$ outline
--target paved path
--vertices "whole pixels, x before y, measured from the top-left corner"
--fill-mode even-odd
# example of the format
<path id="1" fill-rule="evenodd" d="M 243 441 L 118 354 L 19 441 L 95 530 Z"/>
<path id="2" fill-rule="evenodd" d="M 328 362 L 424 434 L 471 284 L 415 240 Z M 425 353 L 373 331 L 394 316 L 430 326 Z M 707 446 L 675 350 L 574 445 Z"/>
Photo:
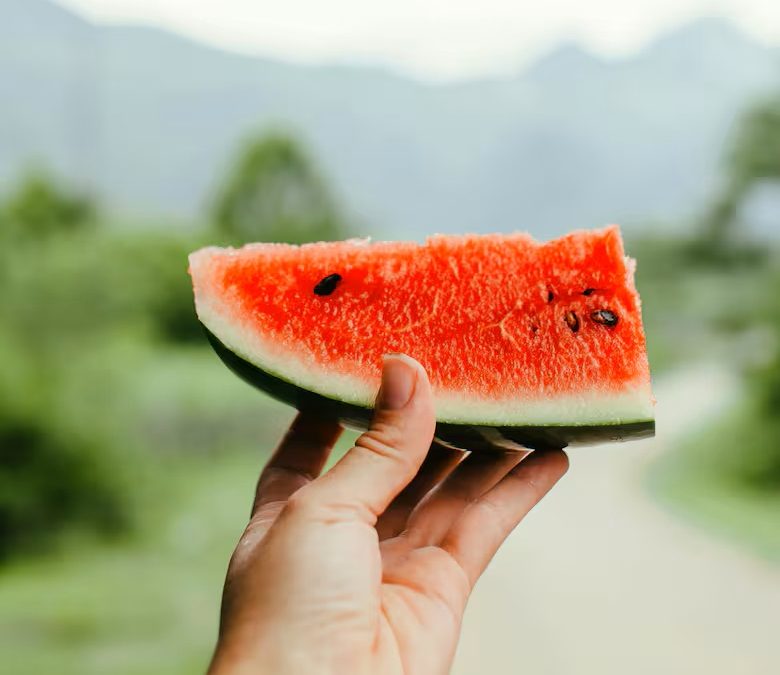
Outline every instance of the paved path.
<path id="1" fill-rule="evenodd" d="M 467 612 L 454 675 L 780 675 L 780 571 L 700 532 L 659 508 L 640 487 L 643 468 L 685 431 L 716 416 L 729 402 L 726 396 L 736 388 L 726 375 L 714 369 L 698 369 L 662 382 L 658 388 L 658 437 L 644 442 L 571 451 L 571 470 L 556 489 L 511 537 L 478 585 Z"/>

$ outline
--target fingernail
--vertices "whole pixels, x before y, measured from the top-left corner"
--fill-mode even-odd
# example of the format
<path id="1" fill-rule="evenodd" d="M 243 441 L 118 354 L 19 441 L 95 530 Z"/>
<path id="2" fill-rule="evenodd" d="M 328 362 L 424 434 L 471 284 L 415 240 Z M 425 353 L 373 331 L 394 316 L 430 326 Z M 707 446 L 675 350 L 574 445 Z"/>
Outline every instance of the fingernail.
<path id="1" fill-rule="evenodd" d="M 402 409 L 411 399 L 415 388 L 417 377 L 417 369 L 403 355 L 384 355 L 383 360 L 382 380 L 375 406 L 393 410 Z"/>

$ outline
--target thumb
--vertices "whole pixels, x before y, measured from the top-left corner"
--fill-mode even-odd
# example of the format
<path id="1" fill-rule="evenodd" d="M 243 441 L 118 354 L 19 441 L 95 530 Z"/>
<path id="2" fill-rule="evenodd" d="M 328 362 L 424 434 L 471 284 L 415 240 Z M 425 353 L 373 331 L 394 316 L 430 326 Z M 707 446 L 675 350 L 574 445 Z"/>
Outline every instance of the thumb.
<path id="1" fill-rule="evenodd" d="M 331 505 L 353 507 L 358 514 L 373 523 L 395 497 L 413 478 L 423 461 L 432 441 L 435 427 L 435 414 L 430 383 L 422 366 L 412 358 L 401 355 L 387 355 L 384 360 L 381 386 L 376 400 L 374 416 L 368 430 L 358 438 L 353 448 L 325 475 L 306 487 L 307 496 L 320 506 Z"/>

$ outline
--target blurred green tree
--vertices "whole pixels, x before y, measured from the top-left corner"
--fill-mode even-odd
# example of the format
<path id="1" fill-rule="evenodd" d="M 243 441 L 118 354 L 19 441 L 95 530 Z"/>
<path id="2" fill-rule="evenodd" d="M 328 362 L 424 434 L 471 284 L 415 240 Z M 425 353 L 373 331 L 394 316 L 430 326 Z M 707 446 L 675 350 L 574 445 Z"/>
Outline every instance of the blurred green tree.
<path id="1" fill-rule="evenodd" d="M 751 325 L 765 331 L 769 340 L 769 348 L 767 356 L 748 372 L 748 386 L 757 410 L 758 423 L 762 428 L 761 441 L 748 452 L 748 459 L 752 460 L 745 464 L 746 477 L 753 483 L 763 488 L 780 489 L 780 298 L 776 290 L 780 285 L 780 269 L 776 268 L 769 270 L 766 276 L 766 287 L 758 316 L 752 318 Z"/>
<path id="2" fill-rule="evenodd" d="M 705 212 L 700 243 L 703 257 L 710 255 L 720 261 L 730 253 L 733 258 L 737 248 L 744 252 L 744 246 L 737 245 L 739 238 L 739 211 L 752 190 L 759 182 L 780 180 L 780 93 L 761 101 L 747 112 L 739 124 L 726 163 L 725 186 Z"/>
<path id="3" fill-rule="evenodd" d="M 53 178 L 42 171 L 36 170 L 27 174 L 16 189 L 7 199 L 3 208 L 2 227 L 6 234 L 14 238 L 33 240 L 64 232 L 74 232 L 94 223 L 98 212 L 93 201 L 86 196 L 74 194 L 60 186 Z"/>
<path id="4" fill-rule="evenodd" d="M 20 553 L 49 548 L 58 534 L 66 529 L 78 526 L 110 535 L 124 531 L 128 527 L 130 517 L 126 502 L 117 496 L 119 483 L 114 479 L 115 466 L 111 466 L 94 440 L 74 438 L 53 427 L 38 417 L 19 417 L 0 410 L 0 560 Z"/>
<path id="5" fill-rule="evenodd" d="M 706 257 L 720 261 L 732 259 L 745 249 L 746 233 L 741 232 L 740 211 L 755 186 L 766 181 L 780 181 L 780 93 L 760 102 L 748 111 L 740 123 L 727 160 L 726 184 L 721 194 L 714 201 L 706 217 L 702 247 Z M 780 278 L 772 253 L 764 246 L 761 254 L 763 274 L 757 309 L 750 310 L 752 303 L 747 302 L 733 311 L 740 319 L 742 327 L 766 332 L 773 350 L 763 362 L 749 370 L 747 377 L 755 413 L 755 429 L 747 430 L 748 446 L 741 454 L 737 472 L 754 485 L 776 489 L 780 486 L 780 298 L 776 292 Z"/>
<path id="6" fill-rule="evenodd" d="M 97 256 L 96 244 L 103 236 L 96 226 L 98 214 L 93 201 L 70 192 L 41 171 L 27 175 L 0 205 L 0 353 L 0 551 L 0 557 L 50 545 L 61 531 L 74 526 L 116 533 L 129 523 L 127 494 L 101 426 L 101 410 L 91 410 L 77 420 L 65 410 L 73 397 L 75 362 L 117 328 L 105 311 L 116 305 L 116 288 L 102 283 L 93 261 L 109 272 L 115 268 L 110 255 Z M 89 383 L 75 397 L 87 397 Z"/>
<path id="7" fill-rule="evenodd" d="M 344 220 L 322 175 L 304 150 L 291 136 L 279 133 L 272 133 L 248 139 L 241 151 L 215 203 L 213 217 L 219 232 L 233 245 L 254 241 L 282 242 L 299 244 L 312 241 L 340 239 L 345 237 Z"/>

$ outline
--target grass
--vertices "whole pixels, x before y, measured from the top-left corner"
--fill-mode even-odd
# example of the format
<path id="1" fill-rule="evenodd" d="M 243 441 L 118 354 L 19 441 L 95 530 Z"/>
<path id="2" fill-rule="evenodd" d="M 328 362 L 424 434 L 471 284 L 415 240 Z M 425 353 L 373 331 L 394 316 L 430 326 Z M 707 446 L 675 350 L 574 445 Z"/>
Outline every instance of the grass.
<path id="1" fill-rule="evenodd" d="M 264 450 L 256 453 L 234 452 L 223 456 L 165 459 L 157 468 L 166 478 L 166 496 L 143 514 L 138 534 L 109 547 L 73 537 L 58 555 L 35 562 L 21 561 L 0 571 L 0 651 L 3 655 L 3 672 L 26 675 L 50 672 L 60 675 L 137 675 L 154 673 L 187 674 L 204 672 L 216 634 L 220 594 L 227 562 L 247 517 L 256 478 L 268 452 Z M 350 443 L 347 436 L 336 451 L 341 452 Z"/>
<path id="2" fill-rule="evenodd" d="M 245 518 L 259 459 L 245 454 L 218 461 L 201 459 L 166 467 L 174 478 L 169 491 L 169 510 L 147 515 L 137 536 L 108 548 L 72 539 L 59 555 L 34 564 L 23 562 L 4 570 L 0 578 L 0 650 L 4 655 L 4 668 L 18 675 L 51 672 L 69 675 L 111 672 L 120 675 L 161 672 L 174 674 L 203 671 L 215 635 L 220 586 L 227 559 Z"/>
<path id="3" fill-rule="evenodd" d="M 685 441 L 679 448 L 663 457 L 649 471 L 647 479 L 653 494 L 671 511 L 765 559 L 780 564 L 780 491 L 769 486 L 760 487 L 749 482 L 744 475 L 744 469 L 767 440 L 762 438 L 760 422 L 750 407 L 745 404 L 732 411 L 717 423 Z"/>

